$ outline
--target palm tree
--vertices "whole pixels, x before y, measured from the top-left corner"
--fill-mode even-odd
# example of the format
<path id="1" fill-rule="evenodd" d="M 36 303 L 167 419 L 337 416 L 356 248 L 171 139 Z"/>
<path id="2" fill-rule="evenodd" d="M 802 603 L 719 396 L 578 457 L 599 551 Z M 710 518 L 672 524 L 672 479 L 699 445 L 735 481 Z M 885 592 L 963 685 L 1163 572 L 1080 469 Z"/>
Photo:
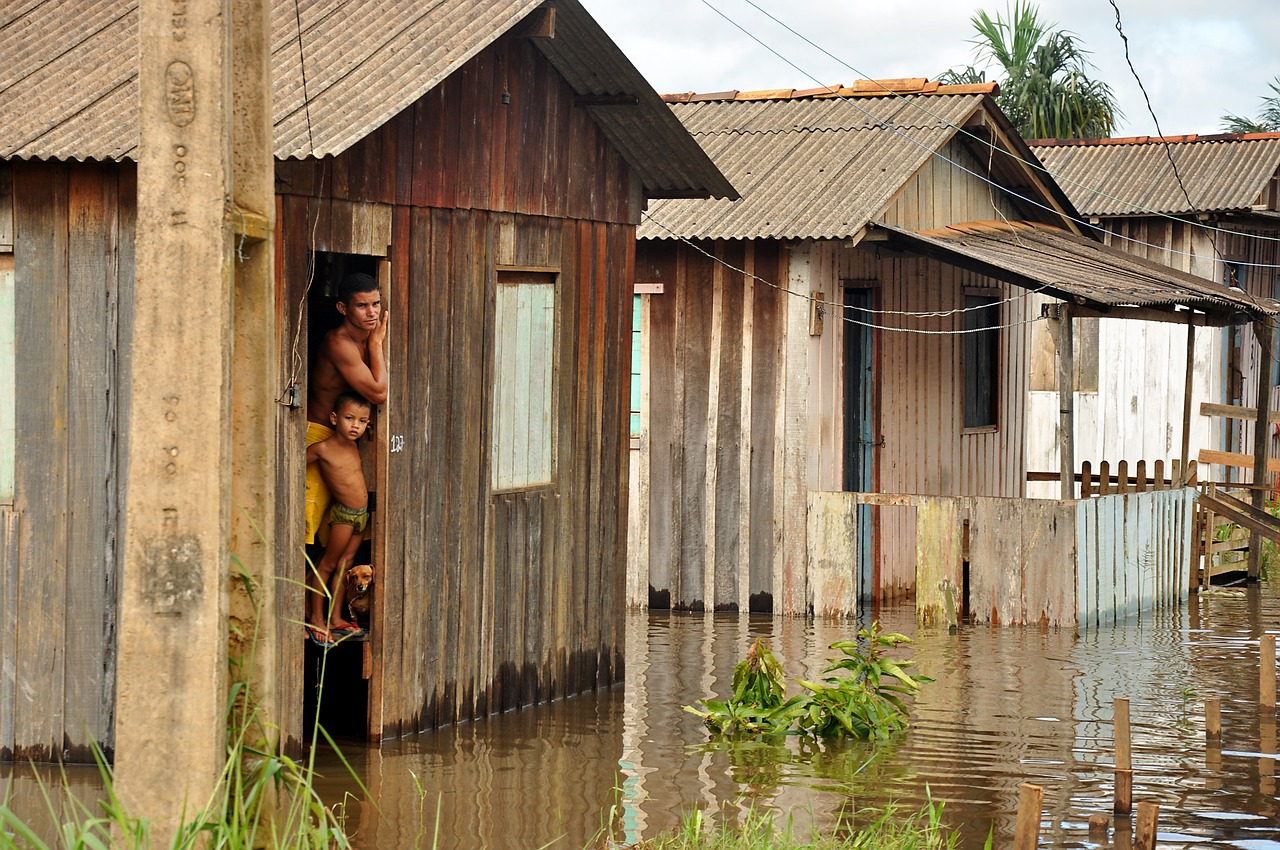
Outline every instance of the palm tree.
<path id="1" fill-rule="evenodd" d="M 971 20 L 977 34 L 974 40 L 976 57 L 987 64 L 996 63 L 1003 72 L 997 103 L 1026 138 L 1085 138 L 1109 136 L 1121 114 L 1109 85 L 1090 77 L 1088 55 L 1073 35 L 1041 20 L 1036 6 L 1028 0 L 1016 0 L 1006 19 L 997 13 L 993 19 L 986 11 L 979 11 Z M 939 80 L 948 83 L 976 82 L 985 80 L 985 72 L 969 65 L 966 69 L 947 71 Z"/>
<path id="2" fill-rule="evenodd" d="M 1251 133 L 1280 131 L 1280 74 L 1268 85 L 1274 94 L 1262 98 L 1263 107 L 1256 120 L 1230 114 L 1224 115 L 1221 119 L 1224 123 L 1224 131 L 1236 133 Z"/>

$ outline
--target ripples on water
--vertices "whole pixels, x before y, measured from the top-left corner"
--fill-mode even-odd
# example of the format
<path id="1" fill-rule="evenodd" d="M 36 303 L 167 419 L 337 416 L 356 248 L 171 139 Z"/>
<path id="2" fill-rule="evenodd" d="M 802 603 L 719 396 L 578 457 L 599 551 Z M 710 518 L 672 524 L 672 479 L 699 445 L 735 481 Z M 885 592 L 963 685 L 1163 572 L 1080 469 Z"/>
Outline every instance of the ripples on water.
<path id="1" fill-rule="evenodd" d="M 1110 813 L 1113 793 L 1113 699 L 1130 698 L 1134 800 L 1160 803 L 1159 847 L 1280 850 L 1274 717 L 1264 723 L 1257 710 L 1259 635 L 1280 629 L 1280 600 L 1269 586 L 1243 595 L 1210 595 L 1177 612 L 1084 636 L 1027 629 L 962 628 L 958 634 L 916 630 L 911 609 L 880 612 L 884 628 L 913 635 L 917 642 L 904 653 L 932 678 L 913 707 L 911 729 L 891 744 L 817 746 L 798 739 L 731 747 L 709 743 L 699 719 L 680 710 L 698 697 L 727 694 L 734 666 L 757 635 L 768 636 L 789 677 L 815 678 L 826 660 L 828 643 L 849 637 L 858 626 L 732 616 L 634 614 L 628 620 L 626 686 L 385 744 L 380 751 L 345 745 L 346 756 L 360 770 L 376 808 L 332 756 L 321 758 L 322 792 L 331 803 L 343 802 L 359 848 L 431 847 L 438 819 L 440 848 L 583 848 L 606 826 L 628 843 L 676 826 L 693 806 L 734 817 L 752 806 L 823 826 L 857 817 L 858 810 L 894 802 L 915 810 L 930 796 L 945 803 L 944 820 L 962 834 L 962 848 L 980 848 L 992 829 L 996 847 L 1011 845 L 1019 784 L 1028 781 L 1045 787 L 1041 847 L 1099 847 L 1087 830 L 1090 814 Z M 1202 700 L 1208 695 L 1222 698 L 1223 741 L 1217 752 L 1204 746 Z M 1125 848 L 1125 835 L 1116 833 L 1109 845 Z"/>

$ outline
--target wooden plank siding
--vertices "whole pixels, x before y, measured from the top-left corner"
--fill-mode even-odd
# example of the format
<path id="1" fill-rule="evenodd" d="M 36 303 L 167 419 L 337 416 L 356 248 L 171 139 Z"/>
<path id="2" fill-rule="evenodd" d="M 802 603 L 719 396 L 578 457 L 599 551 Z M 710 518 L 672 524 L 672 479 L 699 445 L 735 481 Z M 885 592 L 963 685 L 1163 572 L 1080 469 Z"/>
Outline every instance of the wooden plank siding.
<path id="1" fill-rule="evenodd" d="M 501 40 L 360 145 L 334 160 L 279 163 L 282 304 L 299 303 L 312 250 L 388 255 L 391 263 L 390 396 L 384 425 L 405 447 L 388 458 L 387 492 L 379 496 L 378 523 L 388 542 L 386 564 L 380 566 L 383 639 L 375 640 L 375 677 L 380 675 L 381 735 L 391 737 L 612 684 L 623 675 L 620 619 L 626 530 L 628 396 L 631 308 L 637 185 L 629 169 L 536 50 L 520 40 Z M 556 271 L 552 483 L 494 492 L 490 464 L 493 395 L 496 285 L 499 269 Z M 300 454 L 306 425 L 300 412 L 284 427 L 283 452 Z M 285 641 L 282 669 L 301 670 L 302 648 Z M 283 594 L 282 616 L 299 619 L 301 592 Z M 494 75 L 505 75 L 512 98 L 507 107 L 493 94 Z M 394 163 L 395 180 L 379 179 L 378 161 Z M 296 553 L 302 532 L 293 516 L 286 518 Z M 302 727 L 297 716 L 283 718 L 292 742 Z M 289 470 L 293 501 L 300 502 L 301 476 Z M 300 582 L 302 563 L 291 556 L 289 568 Z"/>
<path id="2" fill-rule="evenodd" d="M 1180 457 L 1186 364 L 1186 326 L 1175 323 L 1076 319 L 1076 361 L 1096 361 L 1096 383 L 1090 387 L 1078 386 L 1074 395 L 1076 462 L 1115 462 L 1121 458 L 1171 461 Z M 1224 232 L 1210 233 L 1199 223 L 1174 218 L 1130 217 L 1102 221 L 1104 243 L 1134 255 L 1218 282 L 1223 279 L 1223 265 L 1214 258 L 1219 249 L 1232 259 L 1245 247 L 1257 252 L 1250 261 L 1276 264 L 1280 256 L 1275 243 L 1261 243 Z M 1058 470 L 1057 430 L 1060 402 L 1052 379 L 1053 345 L 1045 326 L 1036 325 L 1031 344 L 1032 357 L 1041 375 L 1034 378 L 1029 392 L 1027 470 L 1041 472 Z M 1223 329 L 1199 328 L 1195 336 L 1190 453 L 1193 459 L 1201 448 L 1223 448 L 1226 432 L 1220 420 L 1196 415 L 1202 401 L 1224 401 L 1227 388 Z M 1271 297 L 1271 277 L 1249 267 L 1245 282 L 1251 293 Z M 1028 485 L 1028 495 L 1053 498 L 1060 492 L 1057 483 L 1037 482 Z M 1080 333 L 1086 321 L 1097 325 L 1094 334 Z M 1240 386 L 1251 386 L 1252 371 Z M 1244 329 L 1245 338 L 1252 344 L 1251 330 Z M 1246 358 L 1246 370 L 1251 370 L 1252 358 Z M 1214 226 L 1237 227 L 1229 221 Z M 1254 395 L 1244 396 L 1251 406 Z"/>
<path id="3" fill-rule="evenodd" d="M 0 758 L 91 762 L 94 744 L 111 749 L 115 679 L 115 599 L 119 585 L 117 545 L 121 528 L 121 474 L 127 459 L 119 439 L 127 413 L 120 401 L 132 307 L 132 257 L 135 171 L 131 164 L 13 163 L 11 169 L 15 297 L 16 399 L 16 443 L 13 506 L 6 511 L 1 573 L 13 605 L 1 648 L 0 667 L 13 672 L 0 680 L 5 716 L 0 722 Z"/>
<path id="4" fill-rule="evenodd" d="M 647 240 L 637 248 L 641 279 L 664 282 L 664 293 L 649 296 L 650 406 L 645 424 L 650 446 L 638 465 L 648 503 L 639 507 L 639 533 L 648 535 L 647 562 L 631 561 L 632 588 L 649 588 L 648 598 L 629 597 L 628 605 L 690 609 L 778 610 L 800 615 L 816 603 L 805 576 L 807 556 L 793 558 L 781 547 L 804 544 L 808 490 L 838 490 L 843 476 L 843 324 L 833 304 L 843 300 L 843 281 L 873 282 L 882 310 L 944 310 L 963 306 L 965 291 L 976 288 L 1004 300 L 1021 291 L 936 261 L 823 241 L 788 244 L 720 241 L 699 246 L 735 268 L 750 269 L 767 283 L 752 281 L 748 315 L 746 279 L 694 248 Z M 1021 496 L 1025 469 L 1023 461 L 1026 333 L 1027 299 L 1016 297 L 1000 307 L 1000 340 L 998 427 L 965 432 L 961 404 L 964 379 L 961 337 L 875 331 L 881 444 L 875 464 L 877 492 L 929 495 Z M 877 598 L 885 599 L 915 590 L 916 513 L 912 508 L 879 507 Z M 828 305 L 821 335 L 815 337 L 793 312 L 808 314 L 808 303 L 771 285 L 782 279 L 793 293 L 819 292 Z M 931 330 L 958 330 L 964 317 L 957 315 L 926 319 L 878 318 L 875 323 Z M 748 581 L 738 581 L 730 557 L 748 562 Z M 794 429 L 788 411 L 798 411 L 803 421 Z M 745 476 L 738 465 L 745 452 L 750 469 Z M 797 469 L 800 487 L 786 483 Z"/>
<path id="5" fill-rule="evenodd" d="M 525 39 L 504 36 L 401 114 L 338 157 L 277 162 L 276 279 L 279 465 L 275 521 L 278 574 L 280 730 L 284 748 L 296 752 L 303 744 L 304 643 L 302 638 L 304 462 L 309 270 L 317 250 L 384 258 L 389 268 L 389 399 L 375 424 L 380 436 L 403 437 L 403 450 L 386 454 L 373 524 L 383 556 L 376 585 L 369 733 L 388 737 L 609 685 L 621 679 L 628 472 L 628 393 L 635 227 L 643 201 L 641 181 L 541 53 Z M 0 650 L 0 759 L 88 760 L 91 743 L 111 748 L 119 530 L 127 446 L 119 437 L 130 413 L 120 399 L 132 369 L 127 350 L 132 331 L 135 182 L 133 165 L 16 163 L 0 165 L 0 237 L 14 244 L 18 419 L 14 503 L 0 511 L 0 612 L 10 612 Z M 497 269 L 537 269 L 556 278 L 552 483 L 496 493 L 491 488 L 490 449 Z M 292 386 L 303 406 L 289 408 Z"/>

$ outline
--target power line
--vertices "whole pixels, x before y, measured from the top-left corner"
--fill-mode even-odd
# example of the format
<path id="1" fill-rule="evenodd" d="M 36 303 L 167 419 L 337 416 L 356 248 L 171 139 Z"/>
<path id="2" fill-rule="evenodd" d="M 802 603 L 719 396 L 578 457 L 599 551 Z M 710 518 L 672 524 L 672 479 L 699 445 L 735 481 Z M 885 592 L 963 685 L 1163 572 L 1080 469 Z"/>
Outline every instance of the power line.
<path id="1" fill-rule="evenodd" d="M 858 320 L 844 312 L 847 305 L 821 298 L 816 298 L 806 292 L 798 292 L 780 284 L 775 283 L 738 267 L 715 255 L 688 239 L 680 235 L 651 215 L 647 210 L 642 215 L 650 222 L 670 234 L 676 239 L 720 265 L 749 279 L 774 289 L 782 293 L 819 306 L 834 309 L 824 311 L 824 315 L 831 315 L 834 310 L 843 311 L 834 317 L 847 323 L 878 330 L 925 335 L 944 336 L 959 336 L 993 330 L 1025 326 L 1044 320 L 1044 316 L 1001 324 L 986 324 L 980 327 L 961 329 L 934 329 L 910 328 L 880 324 Z M 1045 287 L 1013 297 L 989 302 L 979 306 L 939 311 L 910 311 L 876 310 L 864 307 L 850 308 L 856 312 L 872 315 L 888 315 L 915 318 L 941 318 L 1000 307 L 1041 291 Z"/>
<path id="2" fill-rule="evenodd" d="M 778 18 L 752 0 L 742 0 L 747 4 L 808 45 L 852 72 L 883 88 L 887 96 L 905 101 L 912 108 L 923 113 L 980 144 L 996 148 L 994 143 L 950 122 L 932 111 L 918 100 L 892 90 L 824 48 L 805 35 Z M 1040 162 L 1029 162 L 1010 151 L 1000 151 L 1015 161 L 1044 172 L 1061 183 L 1066 183 L 1095 192 L 1100 196 L 1124 204 L 1149 215 L 1185 223 L 1215 233 L 1223 233 L 1261 241 L 1280 242 L 1280 238 L 1247 232 L 1229 230 L 1147 208 L 1137 203 L 1113 196 L 1103 190 L 1052 172 Z M 702 3 L 783 62 L 882 125 L 921 147 L 927 147 L 843 96 L 837 89 L 825 84 L 796 64 L 707 0 L 701 0 Z M 933 155 L 983 180 L 990 182 L 1005 193 L 1059 215 L 1058 211 L 997 184 L 951 160 L 939 152 L 933 151 Z M 1190 252 L 1178 251 L 1131 237 L 1113 234 L 1131 243 L 1168 251 L 1174 255 L 1193 256 Z M 1097 231 L 1104 230 L 1082 219 L 1063 215 L 1068 219 Z M 1273 269 L 1280 268 L 1277 264 L 1245 263 L 1246 266 Z"/>

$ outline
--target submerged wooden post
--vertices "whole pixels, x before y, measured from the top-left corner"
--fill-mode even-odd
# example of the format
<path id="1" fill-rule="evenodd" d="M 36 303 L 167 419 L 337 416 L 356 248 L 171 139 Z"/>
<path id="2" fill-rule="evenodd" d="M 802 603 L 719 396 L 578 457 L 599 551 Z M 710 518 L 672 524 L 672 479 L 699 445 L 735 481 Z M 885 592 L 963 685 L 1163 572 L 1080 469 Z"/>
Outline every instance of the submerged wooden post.
<path id="1" fill-rule="evenodd" d="M 1220 698 L 1214 697 L 1205 699 L 1205 730 L 1207 742 L 1212 744 L 1221 741 L 1221 733 Z"/>
<path id="2" fill-rule="evenodd" d="M 1154 850 L 1158 825 L 1159 805 L 1151 802 L 1138 803 L 1135 841 L 1134 844 L 1135 850 Z"/>
<path id="3" fill-rule="evenodd" d="M 1071 306 L 1067 301 L 1054 306 L 1056 310 L 1051 326 L 1056 350 L 1056 374 L 1060 413 L 1058 444 L 1060 464 L 1060 499 L 1069 500 L 1074 498 L 1074 372 L 1074 350 Z"/>
<path id="4" fill-rule="evenodd" d="M 119 607 L 115 753 L 115 786 L 128 815 L 150 820 L 153 846 L 168 846 L 184 812 L 189 817 L 209 801 L 226 757 L 230 556 L 252 555 L 258 571 L 270 572 L 270 543 L 248 546 L 242 554 L 231 552 L 232 528 L 243 542 L 247 526 L 232 518 L 233 498 L 248 499 L 244 509 L 270 511 L 247 519 L 267 529 L 274 522 L 273 405 L 270 339 L 251 342 L 274 314 L 269 254 L 254 254 L 255 284 L 236 285 L 234 218 L 233 110 L 225 95 L 232 90 L 233 9 L 257 9 L 236 26 L 266 26 L 265 0 L 185 0 L 180 15 L 168 0 L 141 0 L 139 34 L 139 133 L 135 301 L 129 394 L 127 495 L 122 552 L 123 576 Z M 257 183 L 246 196 L 260 216 L 239 216 L 246 241 L 275 204 Z M 245 309 L 246 351 L 233 342 L 233 306 Z M 269 162 L 252 166 L 258 177 L 270 181 L 270 127 L 258 129 Z M 259 68 L 243 75 L 263 99 L 270 84 Z M 277 650 L 270 635 L 257 654 L 267 664 Z M 240 367 L 250 369 L 243 394 L 232 395 Z M 237 102 L 248 123 L 260 122 L 262 111 Z M 233 491 L 232 468 L 253 477 Z"/>
<path id="5" fill-rule="evenodd" d="M 1043 787 L 1024 782 L 1020 787 L 1018 808 L 1014 840 L 1014 850 L 1034 850 L 1038 845 L 1043 799 Z"/>
<path id="6" fill-rule="evenodd" d="M 1267 447 L 1269 443 L 1268 431 L 1270 420 L 1269 413 L 1272 372 L 1272 343 L 1273 327 L 1270 319 L 1261 319 L 1253 323 L 1254 334 L 1260 346 L 1259 365 L 1257 369 L 1256 417 L 1254 432 L 1254 456 L 1252 500 L 1253 507 L 1260 512 L 1264 509 L 1265 487 L 1269 477 L 1267 469 Z M 1262 535 L 1251 533 L 1247 569 L 1249 582 L 1259 581 L 1260 574 Z"/>
<path id="7" fill-rule="evenodd" d="M 1115 788 L 1114 813 L 1126 815 L 1132 811 L 1132 765 L 1131 760 L 1129 702 L 1128 698 L 1115 698 L 1114 703 L 1114 728 L 1116 765 L 1115 774 Z"/>
<path id="8" fill-rule="evenodd" d="M 1274 712 L 1276 705 L 1276 640 L 1275 635 L 1267 634 L 1262 636 L 1260 640 L 1259 689 L 1259 704 L 1262 709 Z"/>

